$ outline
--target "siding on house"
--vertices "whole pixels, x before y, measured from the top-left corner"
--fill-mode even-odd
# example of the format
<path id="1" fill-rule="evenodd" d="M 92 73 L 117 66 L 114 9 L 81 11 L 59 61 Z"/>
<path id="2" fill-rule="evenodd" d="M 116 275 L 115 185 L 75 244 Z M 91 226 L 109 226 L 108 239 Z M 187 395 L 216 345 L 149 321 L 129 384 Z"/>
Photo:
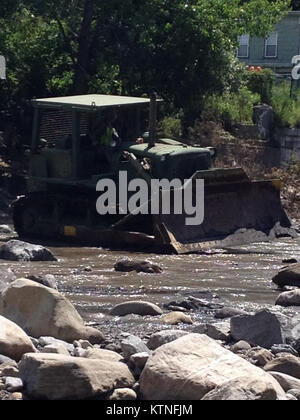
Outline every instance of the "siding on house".
<path id="1" fill-rule="evenodd" d="M 277 56 L 278 57 L 270 58 L 265 57 L 265 38 L 250 37 L 249 46 L 249 54 L 248 58 L 240 58 L 240 60 L 246 64 L 256 66 L 267 67 L 271 68 L 278 73 L 289 74 L 293 66 L 291 62 L 293 57 L 300 54 L 300 14 L 299 10 L 294 12 L 289 12 L 287 16 L 282 19 L 275 27 L 274 31 L 278 33 Z"/>

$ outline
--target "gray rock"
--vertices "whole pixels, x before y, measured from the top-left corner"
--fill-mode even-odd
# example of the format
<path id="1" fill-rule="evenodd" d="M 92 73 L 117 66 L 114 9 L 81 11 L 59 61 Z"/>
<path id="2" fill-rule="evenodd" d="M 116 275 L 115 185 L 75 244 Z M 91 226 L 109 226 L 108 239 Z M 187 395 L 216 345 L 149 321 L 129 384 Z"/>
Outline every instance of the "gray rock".
<path id="1" fill-rule="evenodd" d="M 295 315 L 292 317 L 281 317 L 280 322 L 281 322 L 285 343 L 291 346 L 300 354 L 300 315 Z"/>
<path id="2" fill-rule="evenodd" d="M 74 346 L 73 345 L 61 340 L 53 338 L 54 337 L 40 337 L 38 341 L 41 347 L 50 346 L 55 346 L 59 345 L 64 346 L 71 354 L 74 350 Z"/>
<path id="3" fill-rule="evenodd" d="M 239 341 L 231 347 L 231 351 L 235 353 L 237 353 L 247 351 L 251 349 L 251 345 L 245 341 Z"/>
<path id="4" fill-rule="evenodd" d="M 10 285 L 9 284 L 16 280 L 17 277 L 16 276 L 11 269 L 5 269 L 1 268 L 0 271 L 0 292 Z"/>
<path id="5" fill-rule="evenodd" d="M 246 357 L 247 359 L 256 365 L 260 367 L 264 367 L 267 363 L 272 361 L 274 357 L 272 353 L 268 350 L 263 348 L 253 348 L 248 351 L 247 350 Z"/>
<path id="6" fill-rule="evenodd" d="M 152 303 L 140 301 L 130 301 L 132 302 L 127 302 L 120 304 L 116 306 L 111 310 L 110 314 L 114 316 L 125 316 L 130 314 L 134 314 L 138 315 L 145 316 L 149 315 L 154 316 L 162 315 L 162 310 L 156 305 Z"/>
<path id="7" fill-rule="evenodd" d="M 288 392 L 286 395 L 286 399 L 288 400 L 292 400 L 297 401 L 298 399 L 293 395 Z"/>
<path id="8" fill-rule="evenodd" d="M 165 330 L 152 334 L 147 344 L 149 349 L 154 350 L 165 344 L 169 343 L 178 339 L 188 334 L 188 332 L 181 330 Z"/>
<path id="9" fill-rule="evenodd" d="M 258 312 L 254 315 L 242 315 L 231 318 L 231 336 L 237 341 L 243 340 L 256 345 L 269 349 L 275 344 L 283 344 L 284 342 L 281 325 L 276 315 L 266 309 Z"/>
<path id="10" fill-rule="evenodd" d="M 42 353 L 60 354 L 68 356 L 70 355 L 69 352 L 65 346 L 61 344 L 57 344 L 55 345 L 50 345 L 43 347 Z"/>
<path id="11" fill-rule="evenodd" d="M 23 383 L 21 379 L 20 378 L 10 377 L 6 377 L 5 383 L 5 387 L 8 392 L 14 392 L 21 391 L 23 388 Z"/>
<path id="12" fill-rule="evenodd" d="M 268 105 L 259 105 L 254 107 L 253 112 L 253 120 L 256 125 L 258 128 L 260 136 L 262 140 L 271 140 L 271 135 L 273 130 L 274 122 L 274 112 L 272 107 Z"/>
<path id="13" fill-rule="evenodd" d="M 275 303 L 275 305 L 284 306 L 282 307 L 296 306 L 300 306 L 300 289 L 295 289 L 297 290 L 293 290 L 281 293 L 278 297 Z"/>
<path id="14" fill-rule="evenodd" d="M 234 308 L 226 308 L 225 306 L 225 308 L 218 310 L 215 314 L 215 318 L 218 319 L 226 319 L 231 318 L 234 316 L 243 315 L 247 315 L 248 313 L 242 310 Z"/>
<path id="15" fill-rule="evenodd" d="M 145 366 L 149 358 L 150 354 L 146 352 L 142 353 L 138 353 L 131 356 L 130 361 L 135 367 L 142 370 Z"/>
<path id="16" fill-rule="evenodd" d="M 3 364 L 9 364 L 17 366 L 17 362 L 12 359 L 6 356 L 2 355 L 0 355 L 0 367 Z"/>
<path id="17" fill-rule="evenodd" d="M 58 261 L 54 256 L 51 251 L 44 247 L 37 245 L 35 245 L 16 240 L 11 240 L 0 247 L 0 259 L 8 260 L 13 261 Z"/>
<path id="18" fill-rule="evenodd" d="M 300 400 L 300 389 L 290 389 L 288 392 L 289 394 L 294 396 L 297 400 Z"/>
<path id="19" fill-rule="evenodd" d="M 163 272 L 163 269 L 157 265 L 156 265 L 149 261 L 132 261 L 128 259 L 122 259 L 115 264 L 114 268 L 116 271 L 123 272 L 130 272 L 135 271 L 139 273 L 141 272 L 153 274 L 159 274 Z"/>
<path id="20" fill-rule="evenodd" d="M 7 225 L 0 225 L 0 236 L 3 236 L 12 235 L 16 233 Z"/>
<path id="21" fill-rule="evenodd" d="M 9 364 L 2 364 L 0 367 L 0 376 L 3 377 L 19 377 L 19 371 L 18 366 L 13 365 Z"/>
<path id="22" fill-rule="evenodd" d="M 282 353 L 286 353 L 291 354 L 297 357 L 299 356 L 298 352 L 291 346 L 287 344 L 275 345 L 277 344 L 273 345 L 271 349 L 272 353 L 276 355 Z"/>
<path id="23" fill-rule="evenodd" d="M 282 288 L 286 286 L 299 287 L 300 287 L 300 263 L 296 263 L 286 267 L 283 267 L 276 276 L 273 277 L 272 281 L 278 286 Z"/>
<path id="24" fill-rule="evenodd" d="M 265 367 L 266 372 L 267 371 L 274 371 L 282 373 L 296 378 L 300 380 L 300 359 L 290 354 L 284 354 L 277 356 L 274 360 L 269 362 Z"/>
<path id="25" fill-rule="evenodd" d="M 283 389 L 285 392 L 289 392 L 291 389 L 295 389 L 300 391 L 300 380 L 285 374 L 278 372 L 271 372 L 267 372 L 274 377 Z"/>
<path id="26" fill-rule="evenodd" d="M 131 335 L 121 342 L 122 351 L 124 356 L 124 359 L 128 361 L 130 360 L 131 356 L 137 353 L 145 353 L 143 352 L 150 354 L 151 352 L 150 350 L 142 340 L 138 337 Z"/>
<path id="27" fill-rule="evenodd" d="M 134 390 L 127 388 L 123 388 L 121 389 L 115 389 L 113 393 L 110 397 L 109 400 L 112 401 L 133 401 L 137 400 L 137 396 Z"/>
<path id="28" fill-rule="evenodd" d="M 35 282 L 41 284 L 45 286 L 53 289 L 58 290 L 58 284 L 56 279 L 53 275 L 49 274 L 47 275 L 42 275 L 38 276 L 32 275 L 26 277 L 26 278 Z"/>
<path id="29" fill-rule="evenodd" d="M 193 331 L 195 333 L 204 334 L 215 340 L 218 340 L 227 342 L 229 341 L 231 337 L 230 330 L 230 323 L 228 322 L 221 322 L 223 323 L 215 324 L 210 324 L 208 323 L 197 326 Z"/>

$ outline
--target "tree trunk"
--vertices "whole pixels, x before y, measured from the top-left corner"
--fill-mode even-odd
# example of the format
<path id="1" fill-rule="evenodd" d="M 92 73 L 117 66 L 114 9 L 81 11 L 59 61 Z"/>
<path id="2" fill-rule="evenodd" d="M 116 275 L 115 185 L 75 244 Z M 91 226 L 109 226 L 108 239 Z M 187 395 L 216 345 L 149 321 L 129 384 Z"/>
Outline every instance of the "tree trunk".
<path id="1" fill-rule="evenodd" d="M 77 61 L 75 67 L 74 83 L 73 88 L 74 94 L 83 94 L 87 93 L 88 87 L 88 68 L 90 56 L 91 30 L 91 28 L 95 10 L 95 0 L 85 0 L 84 9 L 84 13 L 82 22 L 79 34 L 78 46 Z"/>

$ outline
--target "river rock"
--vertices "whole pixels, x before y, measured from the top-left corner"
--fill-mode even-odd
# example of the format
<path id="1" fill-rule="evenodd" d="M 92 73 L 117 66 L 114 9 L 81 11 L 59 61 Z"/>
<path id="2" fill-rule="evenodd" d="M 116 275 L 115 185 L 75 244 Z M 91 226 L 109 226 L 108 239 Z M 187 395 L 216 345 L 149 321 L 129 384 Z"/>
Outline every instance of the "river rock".
<path id="1" fill-rule="evenodd" d="M 110 396 L 109 400 L 112 401 L 133 401 L 137 400 L 137 395 L 134 390 L 128 388 L 124 388 L 122 389 L 118 389 L 114 390 L 113 394 Z"/>
<path id="2" fill-rule="evenodd" d="M 12 240 L 0 246 L 0 259 L 8 260 L 13 261 L 58 261 L 54 256 L 51 251 L 44 247 L 39 245 L 35 245 L 16 240 Z"/>
<path id="3" fill-rule="evenodd" d="M 14 235 L 12 234 L 16 233 L 7 225 L 0 225 L 0 236 Z"/>
<path id="4" fill-rule="evenodd" d="M 230 328 L 230 322 L 221 322 L 223 323 L 215 324 L 211 324 L 207 323 L 205 324 L 201 324 L 194 329 L 193 332 L 196 333 L 200 334 L 204 334 L 213 339 L 227 342 L 231 339 Z"/>
<path id="5" fill-rule="evenodd" d="M 30 339 L 22 329 L 17 325 L 4 317 L 0 316 L 0 348 L 3 355 L 8 357 L 14 360 L 19 361 L 25 353 L 30 353 L 36 351 Z"/>
<path id="6" fill-rule="evenodd" d="M 193 324 L 193 322 L 190 316 L 185 314 L 181 312 L 170 312 L 170 313 L 163 316 L 162 318 L 162 322 L 166 324 L 173 325 L 177 325 L 182 323 L 185 324 Z"/>
<path id="7" fill-rule="evenodd" d="M 282 373 L 296 378 L 300 380 L 300 359 L 290 354 L 284 354 L 277 357 L 266 365 L 264 369 L 267 371 L 274 371 Z"/>
<path id="8" fill-rule="evenodd" d="M 125 316 L 130 314 L 134 314 L 142 316 L 148 316 L 146 315 L 155 316 L 162 315 L 162 310 L 156 305 L 152 303 L 140 301 L 129 301 L 131 302 L 126 302 L 118 305 L 113 308 L 110 313 L 111 315 L 116 316 Z"/>
<path id="9" fill-rule="evenodd" d="M 48 346 L 61 346 L 65 347 L 68 351 L 70 353 L 72 353 L 74 351 L 74 347 L 73 345 L 61 340 L 51 337 L 41 337 L 37 340 L 39 345 L 43 347 Z"/>
<path id="10" fill-rule="evenodd" d="M 142 353 L 139 353 L 132 355 L 130 359 L 130 363 L 134 365 L 137 368 L 141 370 L 144 368 L 149 358 L 150 354 L 146 352 Z"/>
<path id="11" fill-rule="evenodd" d="M 23 383 L 21 379 L 20 378 L 12 377 L 6 377 L 5 382 L 5 387 L 7 391 L 12 393 L 13 392 L 21 391 L 23 388 Z"/>
<path id="12" fill-rule="evenodd" d="M 252 384 L 260 382 L 260 387 L 255 392 L 256 399 L 269 399 L 286 398 L 283 390 L 273 378 L 261 369 L 253 365 L 224 348 L 212 339 L 204 335 L 190 334 L 157 349 L 149 358 L 140 378 L 141 393 L 144 399 L 149 400 L 199 400 L 219 386 L 225 385 L 229 381 L 235 381 L 235 386 L 247 391 L 253 390 Z"/>
<path id="13" fill-rule="evenodd" d="M 32 275 L 26 277 L 26 278 L 33 281 L 53 289 L 58 290 L 58 284 L 56 279 L 53 275 L 49 274 L 47 275 L 38 275 L 40 276 Z"/>
<path id="14" fill-rule="evenodd" d="M 128 361 L 130 360 L 131 356 L 137 353 L 146 353 L 150 354 L 151 352 L 149 348 L 146 345 L 140 338 L 136 336 L 131 335 L 121 342 L 122 351 L 124 356 L 124 359 Z"/>
<path id="15" fill-rule="evenodd" d="M 241 385 L 241 380 L 237 381 L 233 379 L 233 380 L 226 382 L 222 385 L 218 386 L 212 391 L 205 395 L 202 399 L 204 401 L 241 401 L 245 401 L 265 400 L 274 399 L 273 392 L 272 390 L 269 395 L 266 392 L 264 383 L 258 380 L 253 379 L 250 386 L 245 386 Z M 248 383 L 247 378 L 245 378 L 245 382 Z"/>
<path id="16" fill-rule="evenodd" d="M 69 356 L 70 354 L 66 348 L 66 347 L 60 344 L 55 344 L 57 345 L 48 345 L 44 347 L 43 347 L 42 351 L 43 353 L 60 354 Z"/>
<path id="17" fill-rule="evenodd" d="M 147 345 L 150 350 L 155 350 L 161 346 L 168 343 L 176 340 L 188 334 L 188 332 L 181 330 L 165 330 L 152 334 L 149 340 Z"/>
<path id="18" fill-rule="evenodd" d="M 84 357 L 90 359 L 95 359 L 105 361 L 115 362 L 119 362 L 124 360 L 122 356 L 119 354 L 115 352 L 104 349 L 92 348 L 87 348 L 89 349 L 85 350 Z"/>
<path id="19" fill-rule="evenodd" d="M 300 400 L 300 389 L 290 389 L 288 392 L 289 394 L 295 396 L 293 397 L 297 398 L 297 400 Z"/>
<path id="20" fill-rule="evenodd" d="M 283 267 L 276 276 L 274 276 L 272 280 L 275 284 L 281 288 L 286 287 L 284 286 L 300 287 L 300 263 L 296 263 L 286 267 Z"/>
<path id="21" fill-rule="evenodd" d="M 70 399 L 75 400 L 81 400 L 101 396 L 112 391 L 116 388 L 130 388 L 134 385 L 135 381 L 129 369 L 124 363 L 82 358 L 76 358 L 69 356 L 46 354 L 28 354 L 24 356 L 19 365 L 20 369 L 20 375 L 25 385 L 26 393 L 30 398 L 37 399 L 60 400 Z"/>
<path id="22" fill-rule="evenodd" d="M 299 353 L 300 353 L 300 315 L 295 315 L 292 317 L 286 317 L 281 320 L 283 332 L 286 344 L 290 345 L 291 346 Z"/>
<path id="23" fill-rule="evenodd" d="M 11 269 L 5 269 L 1 268 L 0 271 L 0 292 L 6 288 L 11 283 L 17 279 L 16 275 L 15 275 Z"/>
<path id="24" fill-rule="evenodd" d="M 215 316 L 216 319 L 226 319 L 231 318 L 234 316 L 244 315 L 248 315 L 248 313 L 242 310 L 234 308 L 230 308 L 226 307 L 217 311 L 214 316 Z"/>
<path id="25" fill-rule="evenodd" d="M 291 354 L 297 357 L 299 357 L 299 355 L 297 351 L 291 346 L 287 344 L 283 344 L 279 345 L 273 345 L 271 349 L 272 353 L 276 355 L 282 353 L 286 353 Z"/>
<path id="26" fill-rule="evenodd" d="M 237 341 L 243 340 L 255 345 L 269 349 L 275 344 L 283 344 L 284 342 L 280 321 L 275 314 L 266 309 L 264 309 L 253 315 L 242 315 L 231 318 L 231 336 Z"/>
<path id="27" fill-rule="evenodd" d="M 241 341 L 243 340 L 240 341 L 236 343 L 231 347 L 231 351 L 234 353 L 244 352 L 249 350 L 251 349 L 251 345 L 245 341 Z"/>
<path id="28" fill-rule="evenodd" d="M 1 354 L 0 355 L 0 366 L 4 364 L 10 364 L 16 366 L 17 366 L 17 365 L 16 361 L 8 357 Z"/>
<path id="29" fill-rule="evenodd" d="M 163 272 L 163 269 L 157 265 L 156 265 L 149 261 L 132 261 L 128 259 L 122 259 L 116 263 L 114 267 L 115 271 L 124 272 L 130 272 L 135 271 L 139 273 L 141 272 L 153 274 L 159 274 Z"/>
<path id="30" fill-rule="evenodd" d="M 263 348 L 253 348 L 246 352 L 246 359 L 247 359 L 255 364 L 260 367 L 264 367 L 268 362 L 272 361 L 274 357 L 272 353 L 268 350 Z"/>
<path id="31" fill-rule="evenodd" d="M 290 391 L 292 389 L 296 389 L 300 391 L 300 380 L 285 374 L 278 372 L 274 372 L 270 371 L 269 373 L 277 380 L 280 385 L 284 390 L 286 392 Z"/>
<path id="32" fill-rule="evenodd" d="M 284 306 L 282 307 L 296 306 L 300 306 L 300 289 L 295 289 L 297 290 L 293 290 L 281 293 L 278 297 L 275 303 L 275 305 Z"/>
<path id="33" fill-rule="evenodd" d="M 69 300 L 57 291 L 31 281 L 26 279 L 19 279 L 14 282 L 4 291 L 0 297 L 0 314 L 11 320 L 21 327 L 30 335 L 36 338 L 43 336 L 50 336 L 71 343 L 78 339 L 86 339 L 95 344 L 103 343 L 104 337 L 98 330 L 85 326 L 81 317 Z"/>

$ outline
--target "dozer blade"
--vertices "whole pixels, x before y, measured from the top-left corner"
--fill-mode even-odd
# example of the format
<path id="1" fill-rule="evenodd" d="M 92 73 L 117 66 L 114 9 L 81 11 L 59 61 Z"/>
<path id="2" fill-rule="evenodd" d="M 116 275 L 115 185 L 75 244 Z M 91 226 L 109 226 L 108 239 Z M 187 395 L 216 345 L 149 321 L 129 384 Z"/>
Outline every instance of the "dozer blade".
<path id="1" fill-rule="evenodd" d="M 281 236 L 296 236 L 291 228 L 291 224 L 282 206 L 280 198 L 280 180 L 251 181 L 241 167 L 234 169 L 219 169 L 207 171 L 199 171 L 193 177 L 193 184 L 198 179 L 205 179 L 204 208 L 205 212 L 203 225 L 195 226 L 186 226 L 186 214 L 179 215 L 173 214 L 160 216 L 156 231 L 157 240 L 169 245 L 178 253 L 183 253 L 203 251 L 209 248 L 230 246 L 271 240 Z M 195 186 L 193 186 L 193 194 L 196 194 Z"/>

